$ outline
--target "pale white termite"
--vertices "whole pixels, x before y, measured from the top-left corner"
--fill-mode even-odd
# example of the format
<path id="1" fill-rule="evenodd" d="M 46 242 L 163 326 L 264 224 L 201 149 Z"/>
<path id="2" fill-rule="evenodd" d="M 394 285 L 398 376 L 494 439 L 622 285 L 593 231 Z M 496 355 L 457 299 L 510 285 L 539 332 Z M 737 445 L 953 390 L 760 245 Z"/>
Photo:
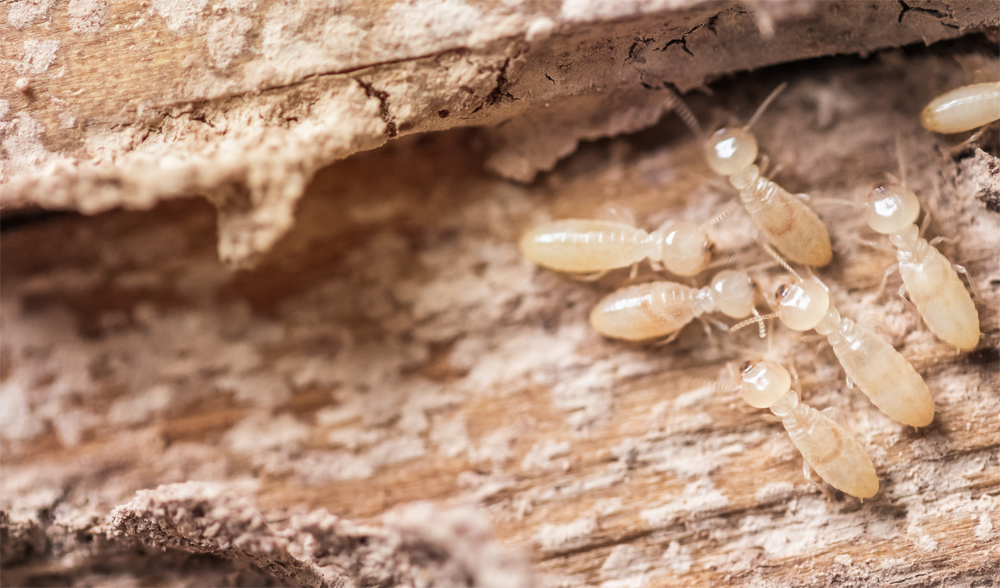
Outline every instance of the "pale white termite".
<path id="1" fill-rule="evenodd" d="M 986 82 L 959 87 L 934 98 L 921 112 L 921 123 L 927 129 L 934 132 L 945 134 L 957 133 L 978 128 L 1000 119 L 1000 82 Z"/>
<path id="2" fill-rule="evenodd" d="M 624 222 L 607 220 L 565 219 L 542 223 L 529 229 L 519 241 L 522 254 L 535 263 L 553 270 L 574 273 L 593 273 L 631 266 L 647 258 L 654 262 L 662 263 L 669 271 L 679 276 L 687 277 L 696 275 L 708 267 L 711 257 L 712 246 L 704 227 L 685 221 L 669 221 L 651 233 Z"/>
<path id="3" fill-rule="evenodd" d="M 928 386 L 907 360 L 886 341 L 870 330 L 839 314 L 830 304 L 828 291 L 818 280 L 812 281 L 803 280 L 786 265 L 796 278 L 795 282 L 782 284 L 775 294 L 775 314 L 784 325 L 795 331 L 815 330 L 826 338 L 849 378 L 885 414 L 896 421 L 915 427 L 930 425 L 934 415 L 934 405 Z M 733 326 L 734 331 L 757 319 L 752 319 Z"/>
<path id="4" fill-rule="evenodd" d="M 893 181 L 886 186 L 877 188 L 870 193 L 865 204 L 868 225 L 877 232 L 888 235 L 897 252 L 898 266 L 906 291 L 930 330 L 939 338 L 960 350 L 975 349 L 980 337 L 978 313 L 969 293 L 958 276 L 954 267 L 934 246 L 921 237 L 918 227 L 914 224 L 920 212 L 920 204 L 915 194 L 901 182 Z"/>
<path id="5" fill-rule="evenodd" d="M 718 311 L 737 319 L 748 317 L 754 310 L 755 293 L 752 281 L 746 272 L 731 270 L 723 270 L 714 277 L 708 286 L 698 289 L 668 281 L 649 282 L 622 288 L 606 296 L 595 306 L 590 315 L 590 322 L 597 331 L 610 338 L 634 341 L 647 340 L 676 334 L 692 320 L 705 314 Z"/>
<path id="6" fill-rule="evenodd" d="M 704 146 L 707 162 L 715 172 L 727 177 L 731 185 L 739 191 L 739 196 L 752 220 L 778 251 L 791 261 L 812 266 L 825 266 L 832 260 L 832 250 L 829 235 L 823 222 L 813 210 L 803 202 L 803 197 L 793 195 L 769 179 L 761 176 L 761 169 L 755 164 L 758 154 L 758 143 L 750 129 L 770 103 L 786 85 L 782 84 L 763 102 L 745 127 L 724 127 L 710 136 Z M 690 113 L 685 113 L 685 121 L 694 118 Z"/>
<path id="7" fill-rule="evenodd" d="M 844 427 L 815 409 L 801 402 L 798 394 L 791 386 L 792 380 L 788 371 L 778 363 L 764 360 L 745 364 L 741 374 L 740 394 L 747 403 L 756 408 L 767 408 L 780 419 L 792 442 L 801 453 L 806 463 L 832 486 L 850 495 L 861 499 L 873 497 L 879 491 L 879 483 L 872 461 L 863 447 Z"/>

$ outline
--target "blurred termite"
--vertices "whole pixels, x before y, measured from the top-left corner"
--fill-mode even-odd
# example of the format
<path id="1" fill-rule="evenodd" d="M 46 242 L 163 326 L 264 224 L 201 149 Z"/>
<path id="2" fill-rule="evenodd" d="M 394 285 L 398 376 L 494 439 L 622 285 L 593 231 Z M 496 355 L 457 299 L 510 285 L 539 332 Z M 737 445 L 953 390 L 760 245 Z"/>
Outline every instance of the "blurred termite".
<path id="1" fill-rule="evenodd" d="M 915 427 L 922 427 L 930 424 L 934 416 L 934 404 L 927 385 L 907 360 L 886 341 L 870 330 L 839 314 L 830 304 L 829 292 L 819 280 L 803 280 L 788 264 L 769 248 L 765 247 L 795 278 L 794 282 L 781 284 L 775 295 L 775 313 L 763 317 L 777 316 L 785 326 L 795 331 L 813 330 L 826 337 L 847 375 L 849 388 L 854 382 L 884 414 L 901 423 Z M 760 318 L 752 318 L 733 326 L 731 331 L 735 331 Z"/>
<path id="2" fill-rule="evenodd" d="M 773 361 L 763 360 L 745 363 L 741 372 L 739 389 L 742 399 L 755 408 L 769 409 L 781 422 L 788 433 L 793 444 L 801 453 L 807 465 L 832 486 L 859 499 L 870 498 L 879 491 L 879 483 L 872 461 L 863 447 L 846 428 L 819 411 L 800 401 L 797 377 L 793 390 L 791 376 L 785 368 Z M 808 469 L 804 469 L 808 480 Z"/>
<path id="3" fill-rule="evenodd" d="M 707 313 L 721 312 L 732 318 L 742 319 L 754 312 L 755 291 L 750 276 L 744 271 L 723 270 L 712 279 L 709 285 L 699 289 L 668 281 L 649 282 L 622 288 L 604 297 L 594 308 L 590 314 L 590 322 L 597 331 L 610 338 L 638 341 L 670 336 L 665 342 L 672 341 L 686 324 Z"/>
<path id="4" fill-rule="evenodd" d="M 891 242 L 897 249 L 897 263 L 887 271 L 882 282 L 882 289 L 891 272 L 898 269 L 903 281 L 903 287 L 930 330 L 939 338 L 961 351 L 970 350 L 977 346 L 980 336 L 978 313 L 970 295 L 957 274 L 956 268 L 968 276 L 968 272 L 961 266 L 955 266 L 934 247 L 934 241 L 928 242 L 920 236 L 920 231 L 914 223 L 920 213 L 920 204 L 915 194 L 900 181 L 890 175 L 890 184 L 871 191 L 865 203 L 867 221 L 870 227 L 878 233 L 888 235 Z"/>
<path id="5" fill-rule="evenodd" d="M 921 112 L 921 124 L 928 130 L 943 134 L 957 133 L 982 127 L 1000 118 L 1000 82 L 989 82 L 968 85 L 954 89 L 935 98 Z"/>
<path id="6" fill-rule="evenodd" d="M 728 178 L 730 184 L 739 191 L 739 197 L 755 224 L 778 251 L 793 262 L 811 266 L 825 266 L 832 260 L 832 249 L 827 229 L 816 213 L 804 201 L 807 195 L 793 195 L 766 177 L 762 177 L 762 169 L 754 164 L 758 155 L 758 142 L 750 130 L 769 105 L 787 85 L 782 83 L 760 106 L 747 124 L 742 127 L 723 127 L 705 140 L 704 148 L 707 161 L 712 170 Z M 676 111 L 698 137 L 704 136 L 694 115 L 678 97 L 675 104 Z"/>
<path id="7" fill-rule="evenodd" d="M 686 221 L 668 221 L 651 233 L 625 222 L 610 220 L 567 219 L 545 222 L 531 228 L 521 237 L 520 246 L 523 255 L 538 265 L 558 271 L 582 274 L 603 272 L 635 265 L 648 258 L 656 270 L 660 264 L 673 274 L 684 277 L 694 276 L 709 268 L 713 246 L 706 231 L 707 227 L 721 220 L 727 210 L 700 226 Z"/>

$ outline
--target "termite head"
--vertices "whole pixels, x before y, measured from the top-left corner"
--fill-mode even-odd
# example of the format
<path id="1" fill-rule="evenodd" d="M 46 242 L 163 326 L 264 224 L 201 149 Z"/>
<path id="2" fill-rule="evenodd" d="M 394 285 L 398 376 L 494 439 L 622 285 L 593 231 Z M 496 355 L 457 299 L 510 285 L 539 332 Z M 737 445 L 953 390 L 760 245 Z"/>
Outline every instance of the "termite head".
<path id="1" fill-rule="evenodd" d="M 829 295 L 825 287 L 816 281 L 799 280 L 793 283 L 782 284 L 778 289 L 775 296 L 776 312 L 780 320 L 789 328 L 796 331 L 805 331 L 815 328 L 825 315 L 830 306 Z"/>
<path id="2" fill-rule="evenodd" d="M 758 153 L 758 144 L 753 134 L 744 128 L 724 127 L 709 137 L 705 145 L 705 153 L 708 164 L 715 172 L 725 176 L 730 176 L 752 164 L 756 160 Z"/>
<path id="3" fill-rule="evenodd" d="M 709 238 L 707 233 L 702 227 L 686 221 L 668 221 L 660 227 L 659 232 L 662 236 L 661 262 L 668 270 L 676 275 L 687 277 L 694 276 L 702 272 L 710 262 L 714 245 Z"/>
<path id="4" fill-rule="evenodd" d="M 710 284 L 710 292 L 712 300 L 718 310 L 732 318 L 741 319 L 749 316 L 753 312 L 755 295 L 753 282 L 746 272 L 731 270 L 724 270 L 715 275 Z"/>
<path id="5" fill-rule="evenodd" d="M 791 377 L 788 371 L 779 364 L 765 360 L 746 362 L 741 371 L 740 394 L 747 403 L 756 408 L 770 408 L 780 399 L 788 393 L 791 388 Z"/>
<path id="6" fill-rule="evenodd" d="M 916 196 L 908 187 L 898 182 L 893 182 L 886 186 L 877 188 L 868 195 L 865 205 L 868 225 L 874 230 L 882 234 L 891 234 L 899 232 L 916 221 L 920 211 L 920 203 Z"/>

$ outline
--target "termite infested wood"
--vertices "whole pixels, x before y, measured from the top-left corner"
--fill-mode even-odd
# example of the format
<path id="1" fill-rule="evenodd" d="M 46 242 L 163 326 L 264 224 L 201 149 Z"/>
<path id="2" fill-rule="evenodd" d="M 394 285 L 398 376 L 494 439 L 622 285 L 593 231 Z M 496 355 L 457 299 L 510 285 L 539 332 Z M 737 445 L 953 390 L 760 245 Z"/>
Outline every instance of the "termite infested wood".
<path id="1" fill-rule="evenodd" d="M 430 501 L 441 508 L 472 506 L 489 514 L 498 543 L 527 552 L 544 581 L 556 585 L 826 585 L 842 580 L 921 586 L 948 581 L 990 579 L 997 571 L 1000 506 L 998 331 L 1000 214 L 987 208 L 997 168 L 995 146 L 950 159 L 942 154 L 953 143 L 920 129 L 919 110 L 935 95 L 963 83 L 961 67 L 947 54 L 916 50 L 771 68 L 713 84 L 714 96 L 686 96 L 700 118 L 747 117 L 778 83 L 789 82 L 754 133 L 790 192 L 861 201 L 896 165 L 897 136 L 910 171 L 906 178 L 933 216 L 928 235 L 961 238 L 940 246 L 950 259 L 967 267 L 983 295 L 978 308 L 984 335 L 973 352 L 956 355 L 897 296 L 874 296 L 895 253 L 872 248 L 863 209 L 814 205 L 829 230 L 835 256 L 818 274 L 830 288 L 831 303 L 849 317 L 874 324 L 925 380 L 938 409 L 933 424 L 919 432 L 893 422 L 846 384 L 833 353 L 775 324 L 773 354 L 796 367 L 809 406 L 837 408 L 873 462 L 882 487 L 873 499 L 827 498 L 801 478 L 800 459 L 779 425 L 765 422 L 734 393 L 712 394 L 690 382 L 725 379 L 729 366 L 766 353 L 755 332 L 708 335 L 692 324 L 667 348 L 609 341 L 592 332 L 587 315 L 599 299 L 629 281 L 626 268 L 587 284 L 535 267 L 520 256 L 518 238 L 526 228 L 550 218 L 592 218 L 610 200 L 634 211 L 642 228 L 675 219 L 698 224 L 713 217 L 736 194 L 712 182 L 701 143 L 671 114 L 649 131 L 586 145 L 534 184 L 520 185 L 483 174 L 476 130 L 415 137 L 345 160 L 320 173 L 300 205 L 296 227 L 254 271 L 226 270 L 215 258 L 213 213 L 184 200 L 146 213 L 113 213 L 89 219 L 60 217 L 4 232 L 3 255 L 4 386 L 13 396 L 4 420 L 4 500 L 32 495 L 39 509 L 100 515 L 156 484 L 201 480 L 217 483 L 250 499 L 276 531 L 298 538 L 292 515 L 319 508 L 366 524 L 417 501 Z M 706 230 L 718 251 L 753 253 L 754 224 L 739 210 Z M 84 558 L 50 566 L 68 575 L 98 568 Z M 773 294 L 782 275 L 762 271 L 761 291 Z M 76 519 L 55 517 L 45 524 L 75 530 Z M 25 583 L 51 571 L 20 568 Z M 643 261 L 640 282 L 654 278 Z"/>

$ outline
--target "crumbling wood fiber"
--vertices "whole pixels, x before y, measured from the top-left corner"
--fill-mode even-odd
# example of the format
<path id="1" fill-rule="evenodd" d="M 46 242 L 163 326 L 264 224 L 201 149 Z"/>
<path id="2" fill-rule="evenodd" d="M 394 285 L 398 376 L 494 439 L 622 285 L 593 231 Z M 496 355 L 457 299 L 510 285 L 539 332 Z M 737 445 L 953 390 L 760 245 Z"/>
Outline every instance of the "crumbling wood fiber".
<path id="1" fill-rule="evenodd" d="M 931 135 L 919 127 L 919 111 L 933 96 L 996 69 L 996 11 L 988 3 L 707 3 L 467 5 L 451 1 L 425 5 L 154 2 L 25 2 L 8 5 L 0 46 L 8 63 L 1 104 L 3 226 L 0 235 L 0 562 L 4 585 L 609 586 L 978 586 L 997 578 L 1000 475 L 998 456 L 1000 257 L 996 134 L 951 152 L 964 138 Z M 597 337 L 586 318 L 598 298 L 629 281 L 628 270 L 585 283 L 533 267 L 516 250 L 523 229 L 546 218 L 595 217 L 615 206 L 649 230 L 671 217 L 700 222 L 719 212 L 734 195 L 705 165 L 700 140 L 669 110 L 677 90 L 705 127 L 743 120 L 782 81 L 790 84 L 753 129 L 785 188 L 810 194 L 834 241 L 834 262 L 819 272 L 843 315 L 876 327 L 923 375 L 937 404 L 934 424 L 915 432 L 886 419 L 857 389 L 848 389 L 832 352 L 775 326 L 767 343 L 750 328 L 733 335 L 690 327 L 669 347 L 627 345 Z M 983 337 L 975 351 L 957 356 L 897 297 L 898 277 L 876 296 L 884 270 L 895 261 L 851 206 L 822 204 L 822 198 L 858 199 L 888 172 L 904 177 L 931 216 L 927 236 L 946 236 L 942 252 L 968 268 L 979 291 Z M 874 460 L 882 490 L 864 503 L 810 485 L 783 430 L 721 387 L 735 366 L 769 351 L 797 368 L 805 400 L 819 408 L 834 407 Z M 710 230 L 718 252 L 762 262 L 749 220 L 738 211 Z M 775 290 L 782 273 L 763 269 L 754 274 L 764 294 Z"/>

